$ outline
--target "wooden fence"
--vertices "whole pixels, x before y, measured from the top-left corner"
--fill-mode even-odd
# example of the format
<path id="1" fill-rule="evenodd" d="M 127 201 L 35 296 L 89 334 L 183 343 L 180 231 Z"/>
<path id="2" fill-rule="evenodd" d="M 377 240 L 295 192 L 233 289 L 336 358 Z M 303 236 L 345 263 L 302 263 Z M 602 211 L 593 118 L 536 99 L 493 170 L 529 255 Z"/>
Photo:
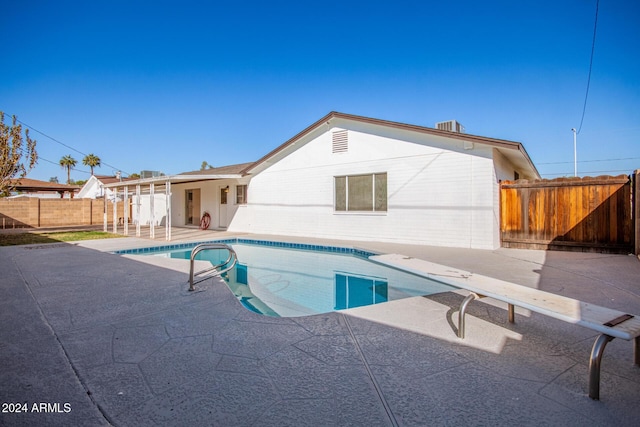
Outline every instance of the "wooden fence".
<path id="1" fill-rule="evenodd" d="M 638 214 L 633 211 L 633 202 L 632 181 L 637 179 L 637 173 L 632 177 L 624 175 L 613 177 L 562 178 L 550 180 L 532 180 L 504 181 L 501 185 L 501 241 L 503 247 L 538 249 L 571 250 L 620 253 L 634 252 L 637 228 L 634 219 Z"/>

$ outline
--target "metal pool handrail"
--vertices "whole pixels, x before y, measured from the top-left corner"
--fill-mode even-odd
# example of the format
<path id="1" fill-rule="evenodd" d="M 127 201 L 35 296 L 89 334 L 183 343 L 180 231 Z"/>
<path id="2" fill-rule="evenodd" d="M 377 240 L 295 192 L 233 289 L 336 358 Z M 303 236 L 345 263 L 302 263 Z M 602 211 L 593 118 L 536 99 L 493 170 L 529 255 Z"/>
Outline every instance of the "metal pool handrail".
<path id="1" fill-rule="evenodd" d="M 220 275 L 232 269 L 235 265 L 237 261 L 237 254 L 231 246 L 223 243 L 205 243 L 197 245 L 191 252 L 190 263 L 190 271 L 189 282 L 190 284 L 189 291 L 195 291 L 194 284 L 205 280 L 214 275 Z M 200 252 L 204 250 L 210 250 L 213 249 L 226 249 L 229 253 L 227 260 L 221 263 L 194 273 L 194 264 L 195 256 Z M 217 272 L 202 278 L 194 282 L 194 277 L 214 270 Z M 220 271 L 216 269 L 230 263 L 232 263 Z"/>

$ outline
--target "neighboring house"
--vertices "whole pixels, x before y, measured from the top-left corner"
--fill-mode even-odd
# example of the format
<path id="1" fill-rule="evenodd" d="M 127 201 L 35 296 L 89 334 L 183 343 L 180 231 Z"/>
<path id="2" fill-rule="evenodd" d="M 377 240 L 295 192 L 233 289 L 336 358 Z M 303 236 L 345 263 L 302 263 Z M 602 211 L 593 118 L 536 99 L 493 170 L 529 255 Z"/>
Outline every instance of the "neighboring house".
<path id="1" fill-rule="evenodd" d="M 11 197 L 25 197 L 48 198 L 73 198 L 80 188 L 80 186 L 54 183 L 27 178 L 13 179 L 14 189 Z"/>
<path id="2" fill-rule="evenodd" d="M 123 178 L 119 175 L 113 176 L 102 176 L 92 175 L 86 182 L 82 188 L 78 193 L 77 198 L 88 198 L 92 199 L 105 198 L 111 202 L 115 201 L 119 202 L 123 202 L 123 194 L 117 194 L 113 189 L 108 187 L 108 185 L 132 182 L 136 180 L 129 178 Z M 149 194 L 142 194 L 137 197 L 133 196 L 129 202 L 128 214 L 128 218 L 135 224 L 138 220 L 143 224 L 149 224 L 151 216 L 149 212 L 151 205 Z M 154 196 L 154 211 L 156 212 L 155 219 L 156 217 L 155 225 L 161 225 L 162 213 L 166 211 L 166 206 L 165 199 L 161 194 Z M 140 203 L 140 210 L 133 208 Z M 140 214 L 138 219 L 138 211 Z"/>
<path id="3" fill-rule="evenodd" d="M 102 176 L 92 175 L 85 183 L 77 194 L 76 198 L 88 198 L 93 199 L 102 198 L 106 195 L 108 200 L 113 201 L 114 193 L 111 189 L 105 187 L 106 184 L 112 184 L 126 181 L 131 179 L 124 179 L 119 176 Z"/>
<path id="4" fill-rule="evenodd" d="M 151 179 L 132 181 L 128 185 L 164 184 L 169 190 L 165 196 L 170 206 L 170 225 L 195 225 L 206 210 L 212 217 L 212 227 L 237 232 L 318 237 L 332 239 L 392 242 L 427 245 L 492 249 L 500 247 L 499 210 L 499 181 L 518 178 L 535 179 L 540 176 L 521 143 L 465 134 L 456 121 L 439 124 L 444 130 L 331 112 L 256 162 Z"/>

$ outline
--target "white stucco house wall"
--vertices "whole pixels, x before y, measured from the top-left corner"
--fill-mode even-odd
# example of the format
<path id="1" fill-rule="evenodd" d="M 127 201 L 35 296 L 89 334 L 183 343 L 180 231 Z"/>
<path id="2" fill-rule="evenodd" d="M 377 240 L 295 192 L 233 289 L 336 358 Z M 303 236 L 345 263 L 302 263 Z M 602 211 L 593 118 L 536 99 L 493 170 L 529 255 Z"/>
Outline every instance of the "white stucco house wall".
<path id="1" fill-rule="evenodd" d="M 499 212 L 499 181 L 514 178 L 536 179 L 541 177 L 521 143 L 460 133 L 456 122 L 450 131 L 332 112 L 319 120 L 254 163 L 250 163 L 163 177 L 165 183 L 170 183 L 171 225 L 197 225 L 203 213 L 208 212 L 212 218 L 211 228 L 250 233 L 316 237 L 332 239 L 392 242 L 439 246 L 493 249 L 500 247 Z"/>
<path id="2" fill-rule="evenodd" d="M 493 249 L 499 247 L 499 180 L 515 178 L 539 178 L 539 174 L 520 143 L 337 113 L 331 113 L 261 159 L 245 171 L 251 178 L 248 190 L 248 202 L 229 226 L 229 230 L 256 233 L 319 237 L 323 238 L 408 243 L 441 246 Z M 340 206 L 351 190 L 350 182 L 371 192 L 368 198 L 352 208 Z"/>
<path id="3" fill-rule="evenodd" d="M 246 163 L 212 168 L 201 171 L 186 172 L 173 177 L 171 196 L 172 225 L 177 226 L 189 225 L 198 226 L 205 211 L 211 216 L 210 229 L 226 230 L 235 219 L 240 207 L 246 207 L 246 190 L 251 178 L 243 171 L 254 163 Z"/>

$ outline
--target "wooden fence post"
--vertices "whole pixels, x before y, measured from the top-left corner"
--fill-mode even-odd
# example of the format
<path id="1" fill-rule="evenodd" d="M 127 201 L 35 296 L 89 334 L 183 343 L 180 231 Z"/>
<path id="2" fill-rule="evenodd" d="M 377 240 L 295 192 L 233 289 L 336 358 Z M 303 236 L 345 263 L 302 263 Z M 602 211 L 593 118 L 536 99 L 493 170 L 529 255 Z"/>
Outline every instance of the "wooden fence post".
<path id="1" fill-rule="evenodd" d="M 635 255 L 640 255 L 640 169 L 637 169 L 633 174 L 633 195 L 632 199 L 633 211 L 633 222 L 635 229 L 635 242 L 634 251 Z"/>

